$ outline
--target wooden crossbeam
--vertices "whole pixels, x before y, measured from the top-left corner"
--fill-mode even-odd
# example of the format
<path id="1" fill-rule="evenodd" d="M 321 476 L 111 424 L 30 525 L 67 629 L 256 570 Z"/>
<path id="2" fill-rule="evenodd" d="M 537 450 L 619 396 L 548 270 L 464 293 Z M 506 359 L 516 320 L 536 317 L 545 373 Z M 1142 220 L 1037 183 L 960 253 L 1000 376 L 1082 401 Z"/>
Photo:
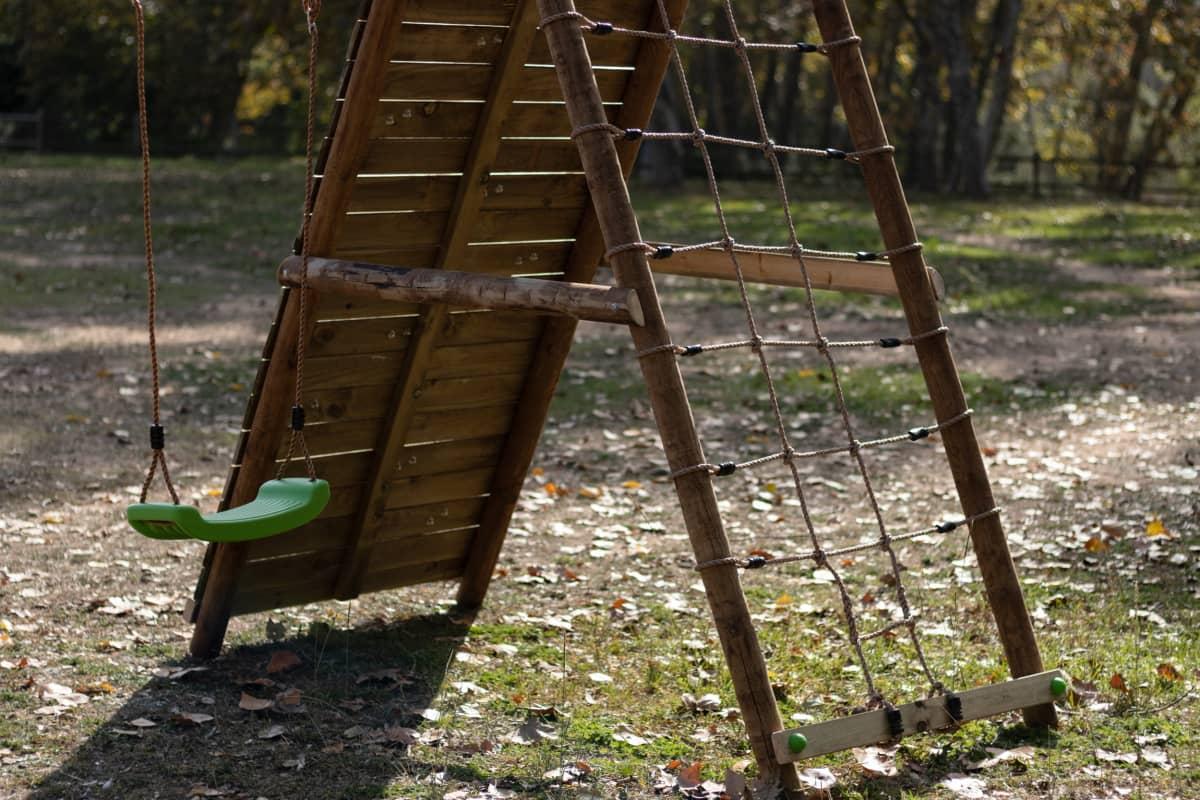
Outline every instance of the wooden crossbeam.
<path id="1" fill-rule="evenodd" d="M 485 196 L 485 188 L 501 145 L 501 134 L 506 116 L 519 91 L 523 66 L 537 34 L 537 9 L 535 0 L 518 0 L 494 65 L 485 105 L 469 147 L 447 223 L 443 231 L 435 265 L 439 269 L 462 261 Z M 393 472 L 392 467 L 405 441 L 414 416 L 422 384 L 437 341 L 443 333 L 450 312 L 445 304 L 425 306 L 406 354 L 401 377 L 396 386 L 386 423 L 375 448 L 375 458 L 348 554 L 342 564 L 335 585 L 335 595 L 340 599 L 351 599 L 359 594 L 370 556 L 385 519 L 384 499 Z"/>
<path id="2" fill-rule="evenodd" d="M 1070 684 L 1069 677 L 1061 670 L 1052 670 L 953 694 L 920 700 L 897 707 L 894 711 L 899 713 L 899 727 L 893 730 L 886 710 L 875 710 L 775 733 L 772 737 L 772 745 L 779 763 L 790 763 L 830 753 L 894 740 L 910 734 L 954 728 L 961 723 L 1049 703 L 1065 694 Z M 953 713 L 950 697 L 956 699 L 959 705 L 958 714 Z"/>
<path id="3" fill-rule="evenodd" d="M 897 285 L 890 263 L 882 261 L 864 261 L 805 254 L 804 259 L 814 289 L 853 292 L 887 296 L 899 296 Z M 651 268 L 655 273 L 715 279 L 736 280 L 735 270 L 728 254 L 720 248 L 675 252 L 668 258 L 650 260 Z M 737 259 L 747 282 L 789 287 L 804 287 L 804 280 L 795 258 L 786 254 L 751 252 L 737 252 Z M 927 267 L 937 300 L 945 299 L 945 288 L 942 276 L 932 267 Z"/>
<path id="4" fill-rule="evenodd" d="M 514 277 L 505 277 L 441 269 L 413 269 L 334 259 L 310 258 L 308 266 L 307 284 L 315 291 L 389 301 L 446 304 L 477 309 L 512 310 L 564 315 L 583 320 L 638 326 L 644 324 L 644 316 L 637 295 L 633 290 L 592 284 Z M 278 279 L 284 286 L 300 286 L 303 259 L 292 255 L 283 261 L 278 270 Z"/>

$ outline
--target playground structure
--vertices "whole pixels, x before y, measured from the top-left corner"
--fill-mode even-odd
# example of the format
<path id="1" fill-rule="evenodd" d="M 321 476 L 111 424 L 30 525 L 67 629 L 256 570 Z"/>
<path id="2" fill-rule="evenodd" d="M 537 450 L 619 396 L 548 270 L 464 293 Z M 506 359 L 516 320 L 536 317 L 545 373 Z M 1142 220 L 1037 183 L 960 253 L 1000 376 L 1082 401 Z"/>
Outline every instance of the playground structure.
<path id="1" fill-rule="evenodd" d="M 279 267 L 286 289 L 267 342 L 222 502 L 223 510 L 246 505 L 286 461 L 297 343 L 305 343 L 305 435 L 316 471 L 332 486 L 332 499 L 316 519 L 289 533 L 253 541 L 211 543 L 194 596 L 192 654 L 203 658 L 218 652 L 230 616 L 434 581 L 459 579 L 459 604 L 477 608 L 484 598 L 579 318 L 628 325 L 759 772 L 770 783 L 797 788 L 792 761 L 1020 708 L 1032 725 L 1055 725 L 1053 699 L 1067 691 L 1066 676 L 1043 667 L 937 305 L 939 280 L 925 264 L 844 0 L 816 0 L 812 6 L 824 44 L 769 45 L 828 58 L 855 150 L 778 145 L 767 136 L 747 142 L 704 132 L 693 112 L 687 132 L 644 131 L 661 82 L 683 45 L 730 47 L 746 64 L 753 45 L 737 38 L 732 6 L 727 7 L 734 38 L 725 42 L 679 35 L 685 1 L 521 0 L 484 4 L 445 0 L 367 2 L 353 33 L 331 126 L 314 173 L 319 177 L 307 232 L 308 269 L 292 256 Z M 733 552 L 718 512 L 714 478 L 772 462 L 791 469 L 800 458 L 848 453 L 870 489 L 863 449 L 940 434 L 962 506 L 962 519 L 895 536 L 880 522 L 879 536 L 855 548 L 884 550 L 900 578 L 892 542 L 967 525 L 1013 681 L 954 693 L 931 677 L 930 697 L 897 707 L 868 687 L 868 712 L 795 730 L 783 729 L 738 572 L 804 559 L 825 566 L 836 551 L 824 550 L 809 521 L 810 551 L 771 560 Z M 831 352 L 839 346 L 913 347 L 925 378 L 937 423 L 867 443 L 856 439 L 839 392 L 848 443 L 830 451 L 798 452 L 782 433 L 779 452 L 741 462 L 707 462 L 693 420 L 677 359 L 735 345 L 755 351 L 770 385 L 767 349 L 813 347 L 836 370 Z M 812 253 L 796 243 L 773 248 L 739 244 L 727 230 L 720 241 L 688 245 L 643 242 L 625 184 L 642 140 L 688 138 L 705 155 L 708 145 L 748 146 L 762 151 L 782 178 L 776 153 L 810 155 L 861 168 L 885 247 L 878 252 Z M 804 287 L 813 289 L 847 289 L 899 296 L 908 326 L 908 336 L 838 344 L 823 337 L 814 311 L 812 339 L 774 342 L 759 335 L 744 287 L 754 281 Z M 653 282 L 655 272 L 733 280 L 739 288 L 751 331 L 745 341 L 708 346 L 673 343 Z M 865 665 L 859 643 L 887 631 L 860 634 L 842 587 L 850 640 Z M 617 288 L 591 284 L 602 260 L 612 268 Z M 919 655 L 916 620 L 906 608 L 894 630 L 908 630 Z M 724 227 L 711 168 L 709 182 Z"/>

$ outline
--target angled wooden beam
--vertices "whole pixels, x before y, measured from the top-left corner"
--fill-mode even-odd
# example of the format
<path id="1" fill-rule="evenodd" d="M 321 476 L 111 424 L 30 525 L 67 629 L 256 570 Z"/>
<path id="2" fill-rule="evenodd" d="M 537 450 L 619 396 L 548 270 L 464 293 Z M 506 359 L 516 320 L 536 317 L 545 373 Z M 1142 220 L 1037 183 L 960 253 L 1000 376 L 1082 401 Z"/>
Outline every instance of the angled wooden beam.
<path id="1" fill-rule="evenodd" d="M 699 572 L 762 781 L 789 791 L 801 788 L 794 767 L 776 762 L 769 736 L 783 727 L 764 659 L 719 511 L 710 473 L 692 468 L 705 461 L 676 357 L 666 346 L 672 342 L 656 292 L 646 253 L 639 247 L 616 252 L 610 259 L 619 284 L 637 290 L 646 316 L 646 326 L 629 328 L 636 351 L 648 352 L 640 364 L 679 500 L 685 524 L 697 563 L 717 562 Z M 538 0 L 544 18 L 556 18 L 545 30 L 573 129 L 593 129 L 575 138 L 606 245 L 610 249 L 642 241 L 613 139 L 602 127 L 607 120 L 580 26 L 571 20 L 575 10 L 573 0 Z"/>
<path id="2" fill-rule="evenodd" d="M 1044 671 L 1043 663 L 999 514 L 986 514 L 997 506 L 970 417 L 942 429 L 941 436 L 965 516 L 984 515 L 970 526 L 971 539 L 1011 673 L 1015 678 Z M 833 76 L 855 149 L 875 152 L 862 158 L 861 169 L 886 248 L 893 251 L 918 241 L 892 151 L 883 149 L 888 140 L 861 52 L 857 45 L 833 47 L 828 53 Z M 947 336 L 928 336 L 914 344 L 937 420 L 957 419 L 968 407 Z M 898 253 L 890 259 L 911 334 L 917 336 L 942 328 L 942 321 L 921 249 Z M 825 42 L 842 41 L 856 37 L 844 0 L 813 0 L 813 12 Z M 1025 719 L 1031 725 L 1055 726 L 1057 717 L 1053 704 L 1045 703 L 1026 708 Z"/>
<path id="3" fill-rule="evenodd" d="M 504 120 L 520 87 L 522 69 L 536 35 L 537 8 L 534 0 L 519 0 L 513 12 L 505 38 L 493 67 L 493 77 L 482 113 L 464 165 L 437 258 L 436 268 L 461 262 L 484 199 L 484 190 L 501 143 L 501 133 Z M 408 347 L 387 420 L 375 449 L 375 457 L 348 554 L 343 561 L 335 585 L 335 596 L 343 600 L 357 596 L 385 514 L 384 499 L 394 472 L 391 468 L 404 444 L 434 347 L 448 320 L 448 307 L 440 304 L 424 308 Z"/>
<path id="4" fill-rule="evenodd" d="M 1052 702 L 1057 698 L 1065 696 L 1070 684 L 1069 676 L 1061 670 L 1052 670 L 1000 683 L 917 701 L 899 706 L 894 711 L 899 714 L 897 728 L 892 728 L 885 710 L 875 710 L 775 733 L 772 742 L 777 759 L 782 763 L 795 762 L 834 752 L 891 741 L 913 734 L 954 728 L 963 723 Z"/>
<path id="5" fill-rule="evenodd" d="M 466 565 L 457 598 L 461 608 L 476 609 L 484 600 L 503 545 L 507 529 L 529 471 L 554 393 L 575 335 L 576 321 L 566 318 L 552 318 L 547 321 L 537 347 L 538 356 L 528 373 L 483 512 L 477 537 Z M 614 123 L 624 128 L 644 127 L 649 119 L 670 60 L 671 47 L 662 40 L 640 39 L 634 67 Z M 606 249 L 594 206 L 589 198 L 565 271 L 564 280 L 591 282 Z M 628 177 L 636 158 L 641 141 L 621 141 L 616 143 L 622 171 Z M 667 12 L 674 28 L 680 24 L 688 0 L 666 0 Z M 649 3 L 645 29 L 661 31 L 660 15 L 654 3 Z"/>
<path id="6" fill-rule="evenodd" d="M 438 303 L 477 309 L 512 310 L 561 315 L 583 320 L 628 325 L 643 325 L 644 317 L 636 293 L 628 289 L 590 284 L 517 277 L 505 277 L 442 269 L 405 268 L 342 260 L 311 258 L 308 267 L 308 284 L 314 291 L 379 300 L 425 304 Z M 302 258 L 292 255 L 279 265 L 278 278 L 285 286 L 298 287 L 301 281 Z"/>
<path id="7" fill-rule="evenodd" d="M 315 254 L 331 252 L 338 226 L 348 206 L 350 191 L 366 153 L 370 121 L 381 92 L 388 62 L 388 43 L 406 6 L 405 0 L 373 0 L 358 40 L 352 46 L 355 59 L 345 83 L 345 103 L 324 160 L 323 182 L 316 196 L 310 230 L 310 250 Z M 295 379 L 294 351 L 299 336 L 309 336 L 314 320 L 309 315 L 308 330 L 300 331 L 298 292 L 288 291 L 283 299 L 272 352 L 255 403 L 252 422 L 244 444 L 241 468 L 222 499 L 222 508 L 240 506 L 254 498 L 260 484 L 274 475 L 277 447 L 287 423 Z M 190 651 L 194 657 L 207 658 L 218 654 L 227 628 L 237 581 L 246 557 L 247 544 L 218 544 L 210 547 L 196 608 Z M 309 297 L 310 305 L 315 307 L 315 297 Z"/>
<path id="8" fill-rule="evenodd" d="M 890 263 L 880 261 L 862 261 L 805 254 L 804 259 L 814 289 L 851 292 L 897 297 L 899 293 Z M 652 272 L 662 274 L 729 280 L 737 280 L 730 256 L 720 248 L 674 252 L 670 257 L 650 260 Z M 737 257 L 745 278 L 748 282 L 779 286 L 803 288 L 805 284 L 796 260 L 792 255 L 739 250 Z M 932 267 L 927 267 L 937 300 L 944 299 L 944 283 L 940 274 Z"/>

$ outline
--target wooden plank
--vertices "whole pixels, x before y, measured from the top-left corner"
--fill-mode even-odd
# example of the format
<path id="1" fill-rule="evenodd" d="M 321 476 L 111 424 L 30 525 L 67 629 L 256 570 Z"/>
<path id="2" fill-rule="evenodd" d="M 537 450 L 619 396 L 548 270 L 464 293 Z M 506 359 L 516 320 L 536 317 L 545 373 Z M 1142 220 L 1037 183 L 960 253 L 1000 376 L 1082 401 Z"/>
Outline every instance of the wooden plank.
<path id="1" fill-rule="evenodd" d="M 418 62 L 394 62 L 389 65 L 382 98 L 386 100 L 435 101 L 486 101 L 495 76 L 492 65 Z M 518 74 L 512 75 L 514 96 L 510 99 L 520 101 L 556 101 L 562 99 L 553 67 L 535 65 L 518 68 Z M 596 77 L 603 99 L 611 102 L 621 97 L 630 72 L 619 68 L 597 69 Z"/>
<path id="2" fill-rule="evenodd" d="M 510 24 L 519 5 L 519 0 L 490 0 L 486 3 L 475 0 L 412 0 L 405 16 L 406 21 L 429 23 L 506 26 Z M 642 3 L 630 3 L 625 0 L 586 0 L 580 3 L 580 10 L 592 19 L 611 21 L 624 27 L 638 27 L 644 19 L 639 12 L 645 8 Z M 536 25 L 538 18 L 530 22 Z"/>
<path id="3" fill-rule="evenodd" d="M 484 102 L 427 101 L 385 101 L 380 104 L 379 112 L 372 124 L 371 137 L 400 138 L 468 138 L 476 127 L 484 108 Z M 505 122 L 504 135 L 510 138 L 560 136 L 569 136 L 570 130 L 564 105 L 553 102 L 515 102 Z M 619 109 L 619 104 L 606 107 L 610 114 L 615 115 Z"/>
<path id="4" fill-rule="evenodd" d="M 362 172 L 369 174 L 407 174 L 462 173 L 470 146 L 469 140 L 445 139 L 396 139 L 382 138 L 371 140 Z M 491 174 L 515 172 L 559 173 L 581 171 L 578 153 L 569 138 L 558 139 L 530 140 L 515 139 L 502 141 L 492 163 Z"/>
<path id="5" fill-rule="evenodd" d="M 420 313 L 420 307 L 416 304 L 401 304 L 355 298 L 337 298 L 323 297 L 317 309 L 314 310 L 314 316 L 318 322 L 342 321 L 375 318 L 391 318 L 412 316 Z M 433 263 L 431 257 L 428 263 Z M 389 263 L 385 261 L 376 263 Z"/>
<path id="6" fill-rule="evenodd" d="M 350 212 L 415 210 L 420 211 L 447 211 L 452 204 L 458 181 L 458 177 L 445 175 L 431 176 L 413 176 L 360 178 L 355 187 L 351 202 Z M 580 209 L 585 205 L 587 197 L 586 182 L 581 174 L 560 175 L 513 175 L 489 181 L 484 187 L 483 210 L 509 210 Z"/>
<path id="7" fill-rule="evenodd" d="M 1042 659 L 999 515 L 990 514 L 970 525 L 970 534 L 991 608 L 1013 677 L 1043 672 Z M 830 67 L 856 150 L 873 150 L 887 144 L 887 137 L 859 47 L 836 47 L 829 52 Z M 896 250 L 918 240 L 892 152 L 864 157 L 860 166 L 886 248 Z M 965 517 L 973 517 L 997 508 L 972 422 L 967 418 L 940 431 Z M 937 419 L 944 420 L 958 416 L 968 408 L 947 336 L 933 336 L 916 341 L 915 348 Z M 943 324 L 921 250 L 900 253 L 890 260 L 911 334 L 917 335 L 938 329 Z M 844 0 L 814 0 L 814 14 L 825 42 L 855 35 Z M 1052 726 L 1058 721 L 1054 706 L 1048 703 L 1025 709 L 1025 720 L 1029 725 Z"/>
<path id="8" fill-rule="evenodd" d="M 391 482 L 383 496 L 383 506 L 388 510 L 407 508 L 485 495 L 490 487 L 494 467 L 488 467 L 458 472 L 433 474 L 396 479 Z"/>
<path id="9" fill-rule="evenodd" d="M 440 442 L 426 445 L 407 445 L 401 450 L 394 472 L 404 478 L 428 474 L 478 469 L 494 464 L 503 444 L 503 435 Z"/>
<path id="10" fill-rule="evenodd" d="M 861 262 L 849 259 L 806 255 L 804 259 L 813 289 L 854 292 L 886 296 L 899 296 L 892 267 L 886 262 L 877 261 Z M 736 281 L 736 273 L 729 255 L 721 249 L 680 252 L 665 259 L 651 259 L 651 268 L 655 273 Z M 801 288 L 805 285 L 799 264 L 793 256 L 781 254 L 752 252 L 738 252 L 737 258 L 746 282 Z M 938 300 L 944 296 L 944 284 L 939 273 L 929 266 L 930 277 Z"/>
<path id="11" fill-rule="evenodd" d="M 270 586 L 261 587 L 253 585 L 248 581 L 239 586 L 237 593 L 232 599 L 232 614 L 240 615 L 283 608 L 328 600 L 333 598 L 333 584 L 336 577 L 336 568 L 327 567 L 320 572 L 308 575 L 300 582 L 288 585 Z"/>
<path id="12" fill-rule="evenodd" d="M 359 450 L 367 450 L 372 449 L 383 423 L 378 417 L 374 419 L 340 421 L 306 426 L 306 441 L 313 456 L 330 455 Z M 274 457 L 283 458 L 286 454 L 286 440 L 279 445 Z"/>
<path id="13" fill-rule="evenodd" d="M 417 321 L 417 314 L 394 317 L 375 317 L 363 319 L 320 321 L 316 327 L 307 352 L 314 357 L 366 354 L 401 350 L 407 347 Z M 540 332 L 541 322 L 538 316 L 520 312 L 496 311 L 464 311 L 451 312 L 443 328 L 443 340 L 448 344 L 471 344 L 507 341 L 526 341 L 536 338 Z"/>
<path id="14" fill-rule="evenodd" d="M 264 559 L 282 557 L 317 550 L 342 549 L 346 546 L 354 519 L 352 516 L 330 517 L 323 516 L 294 531 L 249 543 L 247 562 Z"/>
<path id="15" fill-rule="evenodd" d="M 484 344 L 440 347 L 436 351 L 426 372 L 426 378 L 456 378 L 493 375 L 504 375 L 525 370 L 534 358 L 537 341 L 505 342 Z"/>
<path id="16" fill-rule="evenodd" d="M 480 63 L 494 63 L 500 51 L 505 33 L 503 28 L 469 25 L 428 24 L 406 21 L 401 28 L 389 58 L 395 61 L 450 61 Z M 626 36 L 594 37 L 589 43 L 593 63 L 601 66 L 631 64 L 639 42 L 635 38 Z M 548 49 L 543 38 L 538 37 L 526 59 L 527 63 L 550 64 Z"/>
<path id="17" fill-rule="evenodd" d="M 361 592 L 374 592 L 437 581 L 455 579 L 461 576 L 466 556 L 441 561 L 405 566 L 385 571 L 364 573 Z"/>
<path id="18" fill-rule="evenodd" d="M 398 538 L 408 538 L 415 535 L 435 533 L 439 531 L 456 529 L 476 524 L 485 498 L 477 496 L 461 498 L 454 498 L 439 502 L 426 503 L 387 511 L 382 515 L 377 541 L 386 541 Z"/>
<path id="19" fill-rule="evenodd" d="M 439 244 L 441 232 L 448 219 L 448 212 L 398 212 L 348 215 L 340 232 L 337 244 L 337 251 L 364 249 L 385 250 L 404 247 Z M 573 235 L 580 215 L 580 209 L 548 209 L 532 213 L 528 211 L 481 211 L 469 234 L 471 242 L 490 242 L 568 239 Z"/>
<path id="20" fill-rule="evenodd" d="M 421 411 L 414 414 L 406 437 L 406 444 L 441 441 L 457 438 L 478 438 L 501 435 L 507 432 L 515 405 Z"/>
<path id="21" fill-rule="evenodd" d="M 408 350 L 396 350 L 355 355 L 314 357 L 306 362 L 306 384 L 308 391 L 322 397 L 325 392 L 357 387 L 394 385 L 401 377 Z M 532 339 L 521 341 L 502 341 L 483 344 L 452 345 L 438 348 L 427 374 L 428 378 L 458 378 L 512 374 L 523 370 L 530 362 L 536 342 Z"/>
<path id="22" fill-rule="evenodd" d="M 635 289 L 644 306 L 647 325 L 629 328 L 636 351 L 662 349 L 639 360 L 671 472 L 682 472 L 674 481 L 686 527 L 697 562 L 723 561 L 731 555 L 709 472 L 688 469 L 705 461 L 676 357 L 665 347 L 673 342 L 656 294 L 646 253 L 639 249 L 623 251 L 609 259 L 620 285 Z M 762 781 L 790 791 L 801 786 L 794 769 L 776 764 L 769 736 L 782 726 L 766 665 L 734 563 L 699 571 Z M 642 240 L 625 184 L 624 172 L 612 136 L 599 130 L 576 138 L 587 176 L 593 203 L 606 245 L 610 248 Z M 545 28 L 574 128 L 603 123 L 605 115 L 587 55 L 584 36 L 578 26 L 565 19 Z M 574 12 L 572 0 L 538 0 L 543 18 Z"/>
<path id="23" fill-rule="evenodd" d="M 888 742 L 916 733 L 957 728 L 962 723 L 1053 702 L 1055 698 L 1051 683 L 1057 679 L 1069 686 L 1069 677 L 1061 670 L 1052 670 L 996 684 L 963 691 L 955 695 L 961 703 L 961 714 L 957 720 L 947 711 L 946 697 L 935 697 L 898 706 L 902 723 L 902 734 L 898 736 L 891 734 L 885 710 L 876 710 L 774 733 L 772 739 L 775 755 L 780 763 L 790 763 L 852 748 Z M 795 734 L 804 737 L 805 745 L 799 753 L 792 752 L 788 743 Z"/>
<path id="24" fill-rule="evenodd" d="M 350 294 L 409 303 L 442 303 L 471 308 L 520 311 L 532 314 L 559 314 L 592 321 L 628 325 L 641 325 L 642 317 L 637 295 L 629 290 L 592 284 L 484 275 L 446 269 L 422 270 L 329 259 L 309 259 L 307 273 L 308 284 L 316 291 L 332 294 Z M 281 263 L 277 275 L 282 284 L 297 287 L 301 284 L 303 261 L 300 256 L 291 256 Z"/>
<path id="25" fill-rule="evenodd" d="M 387 572 L 400 567 L 463 558 L 476 533 L 474 526 L 426 534 L 381 538 L 376 542 L 368 572 Z"/>
<path id="26" fill-rule="evenodd" d="M 467 247 L 457 265 L 465 271 L 504 275 L 524 275 L 546 277 L 559 277 L 566 264 L 572 242 L 515 242 L 517 243 L 472 244 Z M 345 303 L 328 305 L 330 318 L 349 318 L 393 315 L 386 302 L 346 298 Z M 348 256 L 374 263 L 402 266 L 420 266 L 409 250 L 376 250 L 364 249 Z M 410 309 L 405 309 L 394 313 L 409 313 L 420 309 L 415 305 Z M 428 264 L 436 263 L 436 251 L 432 252 Z"/>

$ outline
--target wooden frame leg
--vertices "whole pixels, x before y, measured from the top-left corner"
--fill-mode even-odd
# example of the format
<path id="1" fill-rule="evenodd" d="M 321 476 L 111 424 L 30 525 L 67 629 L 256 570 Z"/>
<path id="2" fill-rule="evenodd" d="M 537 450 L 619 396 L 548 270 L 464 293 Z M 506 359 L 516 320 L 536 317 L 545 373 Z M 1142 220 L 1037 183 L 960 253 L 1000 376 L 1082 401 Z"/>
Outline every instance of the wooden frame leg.
<path id="1" fill-rule="evenodd" d="M 1043 672 L 1043 663 L 999 516 L 992 514 L 971 524 L 971 539 L 1002 644 L 1013 678 Z M 832 72 L 856 151 L 872 151 L 887 144 L 887 138 L 859 47 L 842 45 L 829 51 Z M 864 178 L 886 248 L 900 248 L 918 241 L 892 152 L 878 151 L 861 159 Z M 943 428 L 941 435 L 964 513 L 968 518 L 996 507 L 987 473 L 970 417 Z M 916 341 L 915 348 L 937 419 L 953 419 L 968 408 L 947 336 L 933 336 Z M 941 328 L 942 322 L 921 250 L 917 249 L 895 254 L 890 260 L 911 333 L 915 336 Z M 813 11 L 824 41 L 839 41 L 855 35 L 844 0 L 814 0 Z M 1053 704 L 1043 703 L 1023 709 L 1027 724 L 1055 727 L 1058 718 Z"/>
<path id="2" fill-rule="evenodd" d="M 771 744 L 771 735 L 782 728 L 765 663 L 735 565 L 721 565 L 700 572 L 760 775 L 765 781 L 793 791 L 800 787 L 794 767 L 777 763 Z M 593 202 L 608 249 L 641 240 L 614 143 L 608 132 L 600 130 L 576 137 Z M 642 359 L 641 365 L 667 458 L 673 471 L 704 462 L 683 381 L 673 353 L 661 352 Z M 561 17 L 545 29 L 573 128 L 607 121 L 581 31 L 577 22 Z M 692 472 L 676 478 L 676 488 L 696 560 L 702 562 L 729 557 L 730 551 L 710 477 L 706 472 Z M 646 326 L 629 328 L 639 352 L 671 342 L 645 253 L 639 249 L 615 253 L 610 261 L 621 286 L 636 290 L 643 306 Z M 575 12 L 573 0 L 538 0 L 543 18 Z"/>

